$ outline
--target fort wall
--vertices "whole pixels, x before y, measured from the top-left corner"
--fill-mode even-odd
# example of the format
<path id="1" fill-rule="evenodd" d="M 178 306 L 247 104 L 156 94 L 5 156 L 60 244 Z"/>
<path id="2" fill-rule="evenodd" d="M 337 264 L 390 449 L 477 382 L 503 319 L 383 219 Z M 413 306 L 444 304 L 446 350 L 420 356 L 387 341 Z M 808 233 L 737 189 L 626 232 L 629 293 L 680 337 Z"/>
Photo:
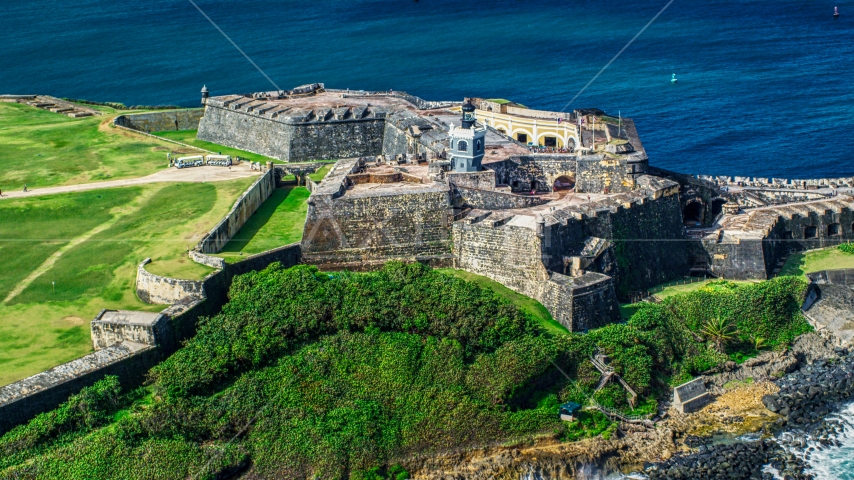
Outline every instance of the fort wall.
<path id="1" fill-rule="evenodd" d="M 274 170 L 268 170 L 247 189 L 235 203 L 230 212 L 207 234 L 201 239 L 196 248 L 200 253 L 218 253 L 240 229 L 258 208 L 272 195 L 276 186 Z"/>
<path id="2" fill-rule="evenodd" d="M 225 269 L 210 275 L 203 281 L 202 290 L 208 295 L 203 298 L 187 298 L 163 310 L 161 316 L 148 333 L 134 329 L 124 330 L 121 334 L 137 335 L 137 339 L 155 339 L 157 346 L 124 341 L 105 346 L 93 353 L 14 383 L 0 388 L 0 435 L 20 424 L 28 421 L 40 413 L 54 409 L 67 400 L 69 396 L 109 375 L 117 375 L 124 391 L 141 386 L 149 369 L 180 347 L 181 342 L 194 335 L 200 318 L 216 316 L 228 299 L 228 291 L 235 276 L 262 269 L 277 261 L 286 269 L 300 263 L 300 245 L 296 243 L 246 258 L 239 262 L 226 265 Z M 96 331 L 97 338 L 119 340 L 117 335 L 103 335 Z"/>
<path id="3" fill-rule="evenodd" d="M 507 225 L 512 216 L 476 211 L 466 218 L 453 224 L 455 267 L 490 278 L 517 292 L 540 301 L 552 315 L 554 319 L 572 331 L 581 331 L 615 321 L 619 318 L 619 310 L 612 277 L 597 273 L 588 273 L 578 277 L 570 277 L 546 270 L 542 256 L 543 242 L 534 229 Z"/>
<path id="4" fill-rule="evenodd" d="M 580 156 L 577 161 L 576 174 L 577 172 L 576 193 L 621 193 L 631 191 L 634 186 L 634 182 L 628 174 L 627 158 L 610 158 L 603 155 L 594 155 L 590 156 Z"/>
<path id="5" fill-rule="evenodd" d="M 198 135 L 199 139 L 244 150 L 289 162 L 294 162 L 379 155 L 383 153 L 384 135 L 386 128 L 385 113 L 365 110 L 364 117 L 344 120 L 305 117 L 306 121 L 295 122 L 286 117 L 273 117 L 277 112 L 275 107 L 258 110 L 254 108 L 251 99 L 236 101 L 209 99 L 199 126 Z"/>
<path id="6" fill-rule="evenodd" d="M 847 197 L 836 197 L 832 200 L 757 209 L 737 216 L 744 219 L 740 224 L 742 229 L 723 229 L 703 239 L 701 243 L 708 257 L 712 272 L 725 278 L 764 280 L 771 276 L 777 264 L 786 258 L 790 252 L 809 250 L 828 247 L 854 239 L 854 200 Z"/>
<path id="7" fill-rule="evenodd" d="M 26 422 L 41 413 L 55 408 L 67 400 L 69 396 L 109 375 L 117 375 L 123 388 L 130 389 L 140 385 L 144 381 L 145 373 L 162 359 L 162 352 L 156 347 L 125 342 L 112 345 L 70 362 L 58 366 L 28 378 L 0 388 L 0 435 L 20 424 Z"/>
<path id="8" fill-rule="evenodd" d="M 136 281 L 136 294 L 143 302 L 151 304 L 170 305 L 186 299 L 195 299 L 205 297 L 204 282 L 164 277 L 150 273 L 144 267 L 152 261 L 149 257 L 138 265 Z"/>
<path id="9" fill-rule="evenodd" d="M 386 128 L 385 119 L 370 119 L 358 121 L 347 121 L 299 125 L 294 125 L 287 158 L 281 158 L 293 162 L 336 159 L 366 156 L 375 156 L 383 153 L 383 141 Z"/>
<path id="10" fill-rule="evenodd" d="M 120 126 L 149 133 L 159 131 L 194 130 L 198 128 L 200 121 L 204 114 L 204 109 L 190 109 L 186 110 L 174 110 L 158 112 L 118 115 L 113 121 L 114 124 Z"/>
<path id="11" fill-rule="evenodd" d="M 282 160 L 290 160 L 290 143 L 293 131 L 292 126 L 273 119 L 261 118 L 248 112 L 223 108 L 214 104 L 209 100 L 198 128 L 197 139 L 223 145 Z"/>
<path id="12" fill-rule="evenodd" d="M 348 193 L 337 198 L 318 191 L 310 198 L 302 243 L 304 261 L 328 268 L 350 264 L 364 264 L 379 263 L 393 259 L 429 260 L 450 256 L 449 231 L 450 201 L 448 188 L 442 184 L 432 187 L 420 187 L 416 190 L 377 195 L 372 193 L 363 195 Z"/>
<path id="13" fill-rule="evenodd" d="M 94 349 L 99 350 L 121 342 L 130 342 L 144 345 L 157 346 L 168 337 L 168 318 L 162 314 L 145 312 L 102 310 L 91 323 L 91 336 Z"/>
<path id="14" fill-rule="evenodd" d="M 642 189 L 571 209 L 558 210 L 547 216 L 544 227 L 543 260 L 551 271 L 564 271 L 566 257 L 582 256 L 586 238 L 593 237 L 606 239 L 612 244 L 610 256 L 614 260 L 602 263 L 600 272 L 614 277 L 617 296 L 625 299 L 635 292 L 685 275 L 689 272 L 688 257 L 688 244 L 684 241 L 677 184 L 666 180 L 641 177 L 639 183 Z"/>
<path id="15" fill-rule="evenodd" d="M 545 204 L 549 201 L 542 197 L 517 195 L 505 192 L 472 188 L 466 188 L 457 186 L 456 190 L 465 204 L 475 209 L 494 210 L 501 210 L 522 208 L 526 208 Z"/>
<path id="16" fill-rule="evenodd" d="M 551 191 L 553 184 L 559 177 L 564 176 L 575 182 L 578 157 L 574 155 L 527 155 L 512 157 L 507 160 L 485 164 L 485 167 L 494 171 L 496 175 L 496 183 L 509 186 L 515 191 L 531 191 L 533 186 L 539 192 L 546 192 Z"/>

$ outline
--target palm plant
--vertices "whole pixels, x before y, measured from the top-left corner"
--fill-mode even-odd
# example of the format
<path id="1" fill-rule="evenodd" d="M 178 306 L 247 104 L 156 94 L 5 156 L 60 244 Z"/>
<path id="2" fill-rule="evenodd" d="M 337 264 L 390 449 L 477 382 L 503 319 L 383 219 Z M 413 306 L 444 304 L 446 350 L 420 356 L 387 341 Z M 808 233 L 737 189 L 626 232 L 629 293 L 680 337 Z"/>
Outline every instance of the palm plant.
<path id="1" fill-rule="evenodd" d="M 766 346 L 766 339 L 755 334 L 751 334 L 753 335 L 750 335 L 750 340 L 754 347 L 757 351 Z"/>
<path id="2" fill-rule="evenodd" d="M 728 319 L 720 317 L 716 317 L 706 322 L 701 331 L 706 337 L 708 339 L 714 342 L 716 350 L 720 353 L 725 353 L 724 348 L 725 344 L 731 342 L 735 337 L 738 332 L 736 328 L 730 323 Z"/>

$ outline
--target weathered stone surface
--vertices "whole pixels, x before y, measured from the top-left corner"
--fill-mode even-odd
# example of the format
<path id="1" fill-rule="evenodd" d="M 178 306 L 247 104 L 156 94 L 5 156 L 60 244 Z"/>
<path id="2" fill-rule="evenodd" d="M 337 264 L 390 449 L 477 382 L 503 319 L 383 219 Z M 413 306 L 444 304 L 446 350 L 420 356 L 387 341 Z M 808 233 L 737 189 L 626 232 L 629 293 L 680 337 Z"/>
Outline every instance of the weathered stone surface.
<path id="1" fill-rule="evenodd" d="M 123 342 L 108 347 L 14 383 L 0 388 L 0 435 L 19 424 L 27 421 L 38 414 L 55 408 L 68 399 L 68 396 L 92 384 L 108 375 L 118 375 L 123 388 L 131 388 L 140 384 L 144 378 L 144 373 L 161 359 L 161 352 L 155 347 L 127 342 Z"/>
<path id="2" fill-rule="evenodd" d="M 711 401 L 711 397 L 706 390 L 703 377 L 699 377 L 674 388 L 673 397 L 673 407 L 677 409 L 680 413 L 691 413 L 700 409 Z"/>
<path id="3" fill-rule="evenodd" d="M 378 263 L 393 259 L 426 259 L 450 257 L 449 221 L 452 213 L 448 186 L 440 183 L 418 184 L 408 182 L 385 184 L 372 184 L 369 190 L 347 189 L 348 178 L 360 160 L 352 159 L 338 162 L 310 198 L 302 244 L 303 260 L 308 263 L 330 266 L 337 265 Z"/>
<path id="4" fill-rule="evenodd" d="M 168 317 L 160 313 L 119 310 L 103 310 L 91 323 L 91 335 L 94 349 L 99 350 L 121 342 L 130 342 L 145 345 L 156 346 L 168 336 Z"/>
<path id="5" fill-rule="evenodd" d="M 145 269 L 145 265 L 151 262 L 150 257 L 139 264 L 136 280 L 136 294 L 143 302 L 153 304 L 169 305 L 189 299 L 205 298 L 204 281 L 198 281 L 168 278 L 152 274 Z"/>
<path id="6" fill-rule="evenodd" d="M 254 213 L 272 194 L 276 187 L 275 174 L 273 170 L 268 170 L 246 190 L 236 202 L 228 214 L 207 234 L 197 243 L 196 250 L 202 253 L 217 253 L 224 247 Z"/>
<path id="7" fill-rule="evenodd" d="M 186 110 L 174 110 L 159 112 L 119 115 L 114 120 L 113 124 L 146 132 L 186 130 L 194 130 L 199 127 L 199 123 L 204 113 L 204 109 L 190 109 Z"/>

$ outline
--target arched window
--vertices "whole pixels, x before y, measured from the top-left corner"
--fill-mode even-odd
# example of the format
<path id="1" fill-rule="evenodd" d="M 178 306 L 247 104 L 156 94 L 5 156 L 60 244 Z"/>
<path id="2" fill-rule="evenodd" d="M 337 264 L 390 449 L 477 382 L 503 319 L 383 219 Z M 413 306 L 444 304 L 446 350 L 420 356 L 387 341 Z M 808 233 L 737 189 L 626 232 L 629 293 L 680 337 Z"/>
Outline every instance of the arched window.
<path id="1" fill-rule="evenodd" d="M 481 146 L 481 142 L 479 139 L 476 144 L 476 151 L 480 151 L 482 147 Z"/>
<path id="2" fill-rule="evenodd" d="M 458 151 L 462 151 L 463 152 L 467 151 L 467 142 L 465 141 L 459 141 L 458 144 Z"/>

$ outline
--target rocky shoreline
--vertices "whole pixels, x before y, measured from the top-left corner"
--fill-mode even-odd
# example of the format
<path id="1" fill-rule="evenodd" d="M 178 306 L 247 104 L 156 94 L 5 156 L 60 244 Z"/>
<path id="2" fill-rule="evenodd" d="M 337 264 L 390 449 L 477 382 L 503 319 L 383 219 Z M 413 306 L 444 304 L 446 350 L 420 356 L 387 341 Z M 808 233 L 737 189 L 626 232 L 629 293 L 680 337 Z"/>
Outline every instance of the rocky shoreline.
<path id="1" fill-rule="evenodd" d="M 809 455 L 805 438 L 815 439 L 818 447 L 835 445 L 834 435 L 842 430 L 838 419 L 827 419 L 827 415 L 838 410 L 842 403 L 854 397 L 854 350 L 833 347 L 832 342 L 815 334 L 806 334 L 798 338 L 787 352 L 767 352 L 740 365 L 728 364 L 704 377 L 708 389 L 718 396 L 715 401 L 697 413 L 683 416 L 670 409 L 659 418 L 654 429 L 634 429 L 606 440 L 601 437 L 570 443 L 544 438 L 532 444 L 473 450 L 405 462 L 416 479 L 433 480 L 478 480 L 497 479 L 566 480 L 580 478 L 604 478 L 605 472 L 642 472 L 651 479 L 756 479 L 787 478 L 801 480 L 811 479 L 802 456 L 794 454 L 799 446 Z M 715 436 L 721 434 L 733 438 L 751 434 L 749 439 L 722 443 Z"/>
<path id="2" fill-rule="evenodd" d="M 783 478 L 802 479 L 814 478 L 807 470 L 804 459 L 792 452 L 799 451 L 808 459 L 811 450 L 840 445 L 835 438 L 846 426 L 842 420 L 827 417 L 854 397 L 854 351 L 837 347 L 812 363 L 801 366 L 776 382 L 780 391 L 762 396 L 762 403 L 768 410 L 781 416 L 768 427 L 777 434 L 773 437 L 754 442 L 745 442 L 729 445 L 699 445 L 696 452 L 679 456 L 668 461 L 647 466 L 645 473 L 652 479 L 720 478 L 734 479 L 773 478 L 764 466 L 771 465 Z"/>

